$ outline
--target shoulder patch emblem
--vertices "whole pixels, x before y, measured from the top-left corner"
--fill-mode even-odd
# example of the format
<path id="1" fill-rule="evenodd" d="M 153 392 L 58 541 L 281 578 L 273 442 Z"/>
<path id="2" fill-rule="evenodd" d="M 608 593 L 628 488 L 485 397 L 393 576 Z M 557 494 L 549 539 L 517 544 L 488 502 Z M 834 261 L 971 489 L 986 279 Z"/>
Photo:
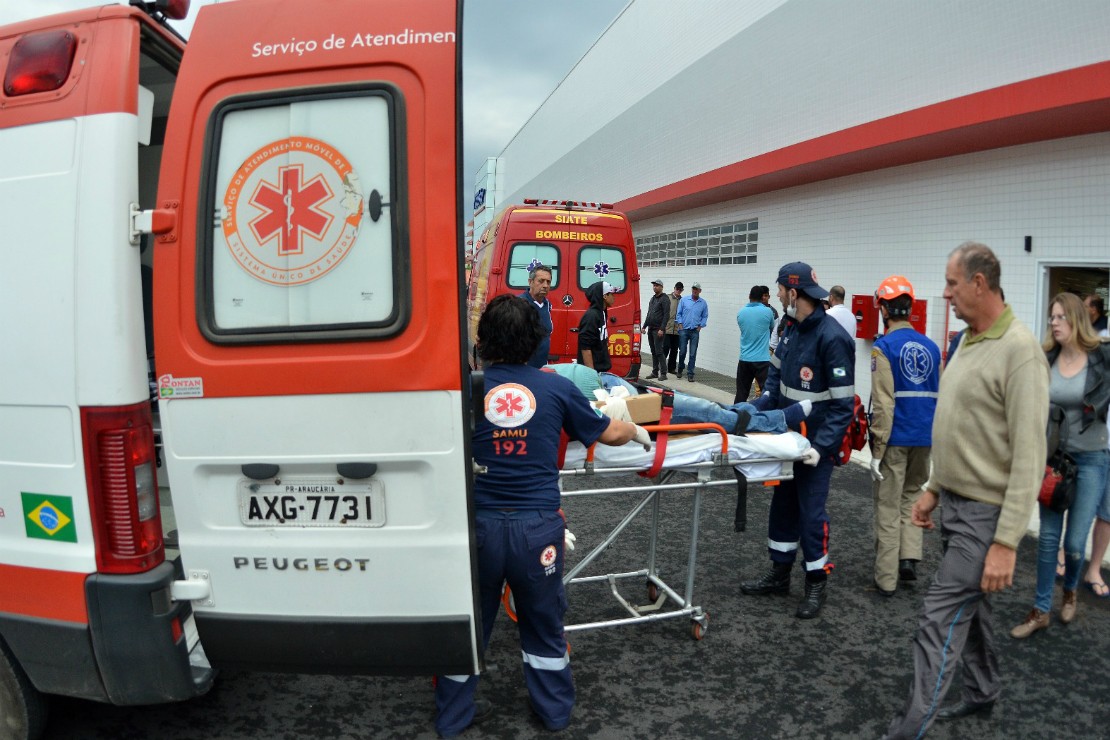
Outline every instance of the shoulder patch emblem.
<path id="1" fill-rule="evenodd" d="M 487 420 L 496 427 L 509 428 L 521 426 L 531 419 L 536 410 L 536 399 L 530 390 L 524 386 L 516 383 L 505 383 L 495 387 L 486 394 L 484 402 L 485 409 L 484 414 Z"/>

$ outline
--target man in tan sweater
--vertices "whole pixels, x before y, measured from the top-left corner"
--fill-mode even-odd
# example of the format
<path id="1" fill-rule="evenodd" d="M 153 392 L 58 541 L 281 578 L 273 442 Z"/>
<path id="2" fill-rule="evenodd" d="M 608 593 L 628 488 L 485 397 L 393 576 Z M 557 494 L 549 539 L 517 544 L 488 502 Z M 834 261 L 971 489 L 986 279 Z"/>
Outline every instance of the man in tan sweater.
<path id="1" fill-rule="evenodd" d="M 915 674 L 908 701 L 888 730 L 887 738 L 922 737 L 935 719 L 948 720 L 992 710 L 1002 688 L 993 642 L 989 595 L 1012 585 L 1017 547 L 1026 530 L 1044 471 L 1049 374 L 1044 352 L 1029 330 L 1016 319 L 1001 297 L 999 260 L 986 245 L 967 241 L 951 253 L 946 270 L 945 298 L 950 300 L 956 314 L 969 328 L 941 379 L 933 430 L 933 472 L 913 510 L 913 522 L 926 529 L 933 529 L 932 513 L 940 502 L 943 555 L 935 580 L 928 591 L 914 643 Z M 962 663 L 963 695 L 959 704 L 939 709 L 958 664 Z"/>

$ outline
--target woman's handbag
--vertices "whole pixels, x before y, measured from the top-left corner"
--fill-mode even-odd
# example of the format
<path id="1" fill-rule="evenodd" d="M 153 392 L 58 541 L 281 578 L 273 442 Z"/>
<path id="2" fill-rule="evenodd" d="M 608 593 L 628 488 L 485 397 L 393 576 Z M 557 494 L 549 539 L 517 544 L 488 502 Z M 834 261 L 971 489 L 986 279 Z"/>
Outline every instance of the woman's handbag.
<path id="1" fill-rule="evenodd" d="M 1050 404 L 1046 434 L 1049 456 L 1038 497 L 1040 503 L 1055 512 L 1061 513 L 1067 510 L 1074 501 L 1078 469 L 1075 460 L 1064 451 L 1068 436 L 1068 425 L 1063 409 L 1055 404 Z"/>
<path id="2" fill-rule="evenodd" d="M 1061 513 L 1067 510 L 1074 500 L 1078 473 L 1077 464 L 1071 456 L 1061 450 L 1057 450 L 1046 464 L 1045 472 L 1038 498 L 1040 503 L 1055 512 Z"/>

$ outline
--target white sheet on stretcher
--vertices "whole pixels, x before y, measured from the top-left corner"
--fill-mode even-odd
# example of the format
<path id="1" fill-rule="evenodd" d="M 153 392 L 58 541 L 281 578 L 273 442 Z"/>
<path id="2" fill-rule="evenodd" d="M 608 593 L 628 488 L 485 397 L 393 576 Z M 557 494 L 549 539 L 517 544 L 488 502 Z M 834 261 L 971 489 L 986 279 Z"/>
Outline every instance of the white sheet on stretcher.
<path id="1" fill-rule="evenodd" d="M 810 445 L 806 438 L 794 431 L 781 434 L 754 434 L 747 436 L 729 436 L 728 452 L 730 462 L 748 478 L 775 478 L 783 476 L 783 466 L 797 460 Z M 706 433 L 668 440 L 663 469 L 680 469 L 696 463 L 711 461 L 721 447 L 720 434 Z M 605 468 L 626 467 L 650 468 L 654 460 L 655 450 L 648 452 L 638 443 L 630 442 L 619 448 L 598 443 L 595 448 L 595 470 L 602 472 Z M 564 469 L 581 468 L 585 460 L 585 449 L 579 442 L 570 442 L 567 447 Z M 775 458 L 772 462 L 744 463 L 744 459 Z"/>

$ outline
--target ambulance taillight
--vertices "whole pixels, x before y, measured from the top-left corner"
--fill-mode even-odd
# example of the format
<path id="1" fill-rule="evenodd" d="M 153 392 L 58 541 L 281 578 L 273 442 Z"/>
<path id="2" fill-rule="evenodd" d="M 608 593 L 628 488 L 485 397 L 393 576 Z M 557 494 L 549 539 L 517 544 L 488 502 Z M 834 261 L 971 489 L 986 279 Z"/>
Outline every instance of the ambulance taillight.
<path id="1" fill-rule="evenodd" d="M 63 30 L 52 30 L 43 32 L 27 34 L 19 39 L 12 48 L 4 80 L 4 92 L 6 96 L 13 97 L 56 90 L 62 87 L 69 77 L 77 47 L 77 39 L 73 33 Z"/>
<path id="2" fill-rule="evenodd" d="M 158 496 L 154 436 L 148 405 L 143 403 L 132 406 L 113 408 L 82 408 L 82 425 L 88 486 L 92 515 L 98 570 L 103 573 L 124 574 L 146 572 L 164 561 L 164 552 Z"/>
<path id="3" fill-rule="evenodd" d="M 633 338 L 631 351 L 634 361 L 638 361 L 640 352 L 642 337 L 641 333 L 642 321 L 641 312 L 639 308 L 634 313 Z"/>

